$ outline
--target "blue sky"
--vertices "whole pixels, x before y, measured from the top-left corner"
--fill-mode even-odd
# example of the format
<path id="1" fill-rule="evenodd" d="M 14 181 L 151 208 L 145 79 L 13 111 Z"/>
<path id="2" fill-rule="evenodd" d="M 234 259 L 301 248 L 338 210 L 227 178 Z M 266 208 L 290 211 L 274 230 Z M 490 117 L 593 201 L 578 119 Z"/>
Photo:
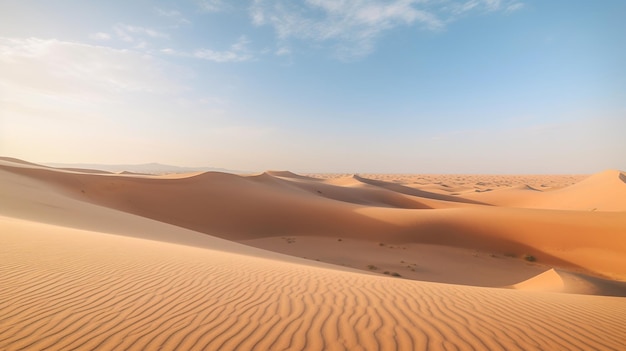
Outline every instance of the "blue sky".
<path id="1" fill-rule="evenodd" d="M 0 2 L 0 154 L 40 162 L 135 163 L 157 162 L 188 166 L 212 166 L 243 170 L 287 169 L 302 172 L 469 173 L 593 173 L 609 168 L 626 169 L 626 1 L 436 0 L 375 0 L 131 1 L 108 2 L 7 0 Z"/>

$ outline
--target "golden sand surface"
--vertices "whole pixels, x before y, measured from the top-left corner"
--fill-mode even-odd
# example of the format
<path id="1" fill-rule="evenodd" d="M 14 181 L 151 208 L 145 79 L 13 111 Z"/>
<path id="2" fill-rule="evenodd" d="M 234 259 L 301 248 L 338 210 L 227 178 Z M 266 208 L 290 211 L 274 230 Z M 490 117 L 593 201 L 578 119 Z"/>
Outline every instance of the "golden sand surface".
<path id="1" fill-rule="evenodd" d="M 56 169 L 0 157 L 0 350 L 15 350 L 433 350 L 623 350 L 626 331 L 626 175 L 613 169 L 588 176 L 572 176 L 298 175 L 288 172 L 268 172 L 250 177 L 215 172 L 172 176 L 157 176 Z"/>

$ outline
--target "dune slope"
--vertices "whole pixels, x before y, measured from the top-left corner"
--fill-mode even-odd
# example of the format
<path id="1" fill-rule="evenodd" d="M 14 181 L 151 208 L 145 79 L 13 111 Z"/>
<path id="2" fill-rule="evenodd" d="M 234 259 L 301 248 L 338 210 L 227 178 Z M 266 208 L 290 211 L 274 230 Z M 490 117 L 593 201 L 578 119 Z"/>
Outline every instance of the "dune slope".
<path id="1" fill-rule="evenodd" d="M 217 172 L 181 177 L 96 174 L 51 169 L 4 159 L 0 164 L 0 350 L 144 350 L 149 349 L 298 350 L 621 350 L 626 339 L 626 298 L 554 293 L 546 290 L 569 290 L 575 282 L 593 294 L 604 284 L 620 292 L 620 285 L 558 270 L 546 272 L 511 289 L 485 288 L 400 279 L 280 254 L 235 243 L 232 239 L 262 240 L 284 234 L 302 237 L 311 233 L 336 243 L 338 235 L 372 246 L 379 241 L 447 245 L 451 260 L 461 248 L 482 247 L 500 250 L 536 250 L 538 259 L 623 274 L 625 217 L 619 212 L 550 210 L 506 208 L 404 195 L 399 197 L 370 184 L 354 186 L 359 192 L 330 187 L 321 189 L 335 193 L 330 198 L 318 193 L 311 183 L 326 183 L 281 173 L 242 177 Z M 429 204 L 428 208 L 409 208 L 393 202 L 400 198 Z"/>
<path id="2" fill-rule="evenodd" d="M 435 284 L 374 276 L 272 259 L 84 231 L 0 217 L 3 230 L 0 281 L 0 348 L 5 350 L 144 349 L 349 350 L 357 349 L 378 350 L 477 350 L 583 349 L 620 350 L 626 335 L 623 327 L 626 301 L 620 298 L 526 292 Z"/>
<path id="3" fill-rule="evenodd" d="M 249 177 L 214 172 L 174 179 L 135 176 L 86 174 L 63 172 L 51 169 L 4 166 L 0 165 L 0 169 L 20 177 L 52 186 L 54 191 L 78 201 L 134 214 L 232 240 L 251 240 L 265 237 L 300 236 L 348 237 L 388 243 L 414 243 L 447 245 L 520 257 L 525 254 L 531 254 L 544 263 L 615 279 L 626 279 L 626 224 L 626 216 L 621 212 L 548 210 L 487 206 L 398 194 L 406 202 L 390 207 L 401 198 L 388 193 L 388 187 L 371 186 L 339 188 L 335 185 L 329 185 L 318 192 L 312 190 L 322 186 L 316 180 L 304 185 L 287 179 L 266 174 Z M 407 208 L 407 202 L 414 204 L 419 208 Z"/>
<path id="4" fill-rule="evenodd" d="M 593 175 L 577 183 L 560 189 L 540 191 L 527 186 L 504 189 L 488 192 L 481 192 L 470 194 L 464 194 L 463 197 L 499 206 L 568 210 L 585 211 L 603 211 L 626 212 L 626 175 L 622 172 L 615 170 L 608 170 Z"/>

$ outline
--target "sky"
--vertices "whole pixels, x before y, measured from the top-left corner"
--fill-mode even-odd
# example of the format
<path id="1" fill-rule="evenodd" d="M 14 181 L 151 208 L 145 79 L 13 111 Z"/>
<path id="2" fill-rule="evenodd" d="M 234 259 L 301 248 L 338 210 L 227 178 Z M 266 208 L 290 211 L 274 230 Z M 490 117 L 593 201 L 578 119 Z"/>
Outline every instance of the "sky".
<path id="1" fill-rule="evenodd" d="M 593 173 L 609 169 L 626 169 L 626 1 L 534 0 L 293 0 L 86 1 L 0 0 L 0 155 L 39 162 L 133 164 L 155 162 L 183 166 L 209 166 L 248 171 L 289 170 L 298 172 L 375 173 Z"/>

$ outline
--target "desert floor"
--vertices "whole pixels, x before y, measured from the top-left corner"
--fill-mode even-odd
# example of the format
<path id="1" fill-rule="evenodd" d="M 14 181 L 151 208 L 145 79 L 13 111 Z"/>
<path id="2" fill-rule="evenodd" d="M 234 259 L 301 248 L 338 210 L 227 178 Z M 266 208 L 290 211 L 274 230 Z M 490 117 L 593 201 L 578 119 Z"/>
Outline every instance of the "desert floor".
<path id="1" fill-rule="evenodd" d="M 250 177 L 216 172 L 168 175 L 116 174 L 92 170 L 54 169 L 11 158 L 0 158 L 0 350 L 380 350 L 625 350 L 626 330 L 626 174 L 612 169 L 592 175 L 514 176 L 466 175 L 299 175 L 288 172 L 267 172 Z"/>

